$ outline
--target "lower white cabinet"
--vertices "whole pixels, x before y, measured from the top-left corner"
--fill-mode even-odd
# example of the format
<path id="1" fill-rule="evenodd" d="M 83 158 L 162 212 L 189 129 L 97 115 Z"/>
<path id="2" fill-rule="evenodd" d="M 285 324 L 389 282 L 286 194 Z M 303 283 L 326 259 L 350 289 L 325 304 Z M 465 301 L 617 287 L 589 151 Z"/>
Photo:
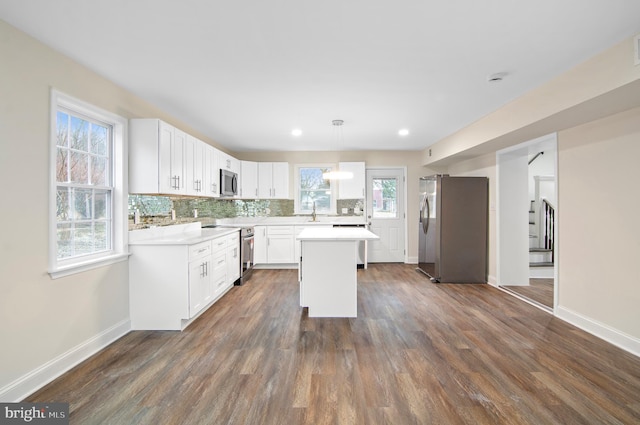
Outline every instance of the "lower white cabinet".
<path id="1" fill-rule="evenodd" d="M 226 254 L 227 282 L 232 285 L 240 278 L 240 236 L 239 231 L 226 237 Z"/>
<path id="2" fill-rule="evenodd" d="M 308 227 L 319 228 L 331 228 L 333 225 L 312 224 L 314 225 L 265 225 L 255 226 L 254 231 L 254 263 L 258 265 L 263 264 L 297 264 L 300 257 L 300 241 L 295 240 L 302 230 Z"/>
<path id="3" fill-rule="evenodd" d="M 272 264 L 282 264 L 295 263 L 294 250 L 294 226 L 267 226 L 267 263 Z"/>
<path id="4" fill-rule="evenodd" d="M 267 226 L 254 226 L 254 264 L 267 264 Z"/>
<path id="5" fill-rule="evenodd" d="M 133 330 L 182 330 L 203 310 L 232 286 L 229 273 L 235 273 L 228 264 L 227 260 L 230 250 L 230 243 L 239 243 L 235 233 L 190 245 L 169 244 L 129 245 L 131 256 L 129 261 L 130 305 L 131 326 Z"/>
<path id="6" fill-rule="evenodd" d="M 263 264 L 290 264 L 296 262 L 294 241 L 295 239 L 294 226 L 289 226 L 274 225 L 270 226 L 254 226 L 254 263 L 258 265 Z"/>

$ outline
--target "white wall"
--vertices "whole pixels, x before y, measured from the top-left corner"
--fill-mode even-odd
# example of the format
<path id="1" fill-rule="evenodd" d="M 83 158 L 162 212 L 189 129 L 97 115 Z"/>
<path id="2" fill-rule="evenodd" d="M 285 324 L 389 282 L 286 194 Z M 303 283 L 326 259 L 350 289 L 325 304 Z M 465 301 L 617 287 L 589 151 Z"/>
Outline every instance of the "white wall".
<path id="1" fill-rule="evenodd" d="M 640 226 L 638 220 L 640 208 L 640 177 L 637 170 L 640 159 L 640 107 L 558 133 L 559 166 L 558 189 L 560 208 L 558 225 L 561 243 L 559 251 L 559 307 L 563 310 L 562 314 L 572 320 L 585 320 L 584 325 L 612 333 L 612 340 L 621 332 L 635 341 L 636 353 L 640 354 L 640 251 Z"/>

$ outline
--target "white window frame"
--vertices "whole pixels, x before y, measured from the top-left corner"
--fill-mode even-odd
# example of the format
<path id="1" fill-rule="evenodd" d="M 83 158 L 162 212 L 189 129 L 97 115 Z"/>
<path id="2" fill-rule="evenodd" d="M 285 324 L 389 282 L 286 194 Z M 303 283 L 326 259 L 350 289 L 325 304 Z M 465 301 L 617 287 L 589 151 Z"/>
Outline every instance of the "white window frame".
<path id="1" fill-rule="evenodd" d="M 51 94 L 50 113 L 50 138 L 49 207 L 49 274 L 54 279 L 85 271 L 126 260 L 129 256 L 127 247 L 128 239 L 127 170 L 128 165 L 127 146 L 128 123 L 126 119 L 117 115 L 65 94 L 52 88 Z M 57 180 L 56 172 L 57 146 L 57 113 L 60 107 L 76 113 L 107 124 L 112 126 L 111 167 L 113 190 L 111 204 L 111 249 L 104 252 L 64 259 L 57 259 L 57 211 L 56 202 Z"/>
<path id="2" fill-rule="evenodd" d="M 312 163 L 308 164 L 294 164 L 294 214 L 305 215 L 309 215 L 313 211 L 302 210 L 299 204 L 300 186 L 300 168 L 329 168 L 332 170 L 337 170 L 337 164 L 333 163 Z M 335 181 L 331 181 L 331 191 L 330 212 L 322 212 L 318 215 L 335 215 L 337 209 L 336 205 L 337 205 L 338 186 Z"/>

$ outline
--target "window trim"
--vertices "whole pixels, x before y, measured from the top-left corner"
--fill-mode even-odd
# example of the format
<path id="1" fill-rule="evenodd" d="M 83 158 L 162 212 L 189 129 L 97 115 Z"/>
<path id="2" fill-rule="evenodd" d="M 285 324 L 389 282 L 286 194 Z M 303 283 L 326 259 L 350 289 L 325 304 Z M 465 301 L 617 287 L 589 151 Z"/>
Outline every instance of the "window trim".
<path id="1" fill-rule="evenodd" d="M 125 118 L 63 93 L 55 89 L 51 89 L 50 106 L 49 169 L 49 263 L 48 272 L 52 279 L 55 279 L 122 261 L 128 259 L 128 213 L 127 196 L 128 190 L 127 183 L 128 151 L 127 147 L 128 123 Z M 59 106 L 76 113 L 105 123 L 112 126 L 112 172 L 113 184 L 112 217 L 112 231 L 111 250 L 70 259 L 58 260 L 57 255 L 57 218 L 56 197 L 57 181 L 56 172 L 57 142 L 57 114 Z"/>
<path id="2" fill-rule="evenodd" d="M 308 215 L 312 213 L 309 211 L 301 211 L 299 203 L 300 185 L 300 168 L 330 168 L 334 171 L 337 167 L 337 163 L 303 163 L 294 165 L 294 214 L 299 215 Z M 330 211 L 325 213 L 324 211 L 318 215 L 335 215 L 337 210 L 337 197 L 338 193 L 336 181 L 331 182 L 331 196 Z"/>

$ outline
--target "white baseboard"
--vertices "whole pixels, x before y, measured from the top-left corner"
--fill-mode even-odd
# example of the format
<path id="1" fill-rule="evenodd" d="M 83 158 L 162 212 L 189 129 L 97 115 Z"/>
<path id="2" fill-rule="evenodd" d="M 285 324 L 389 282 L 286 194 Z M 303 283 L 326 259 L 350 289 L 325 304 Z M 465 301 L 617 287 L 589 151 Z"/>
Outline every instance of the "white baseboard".
<path id="1" fill-rule="evenodd" d="M 555 311 L 555 316 L 575 326 L 600 338 L 636 356 L 640 357 L 640 339 L 631 336 L 609 326 L 570 310 L 562 306 L 558 306 Z"/>
<path id="2" fill-rule="evenodd" d="M 418 264 L 418 258 L 417 256 L 415 257 L 407 257 L 406 262 L 406 264 Z"/>
<path id="3" fill-rule="evenodd" d="M 487 283 L 495 287 L 498 287 L 497 279 L 496 277 L 492 275 L 488 275 L 487 278 Z"/>
<path id="4" fill-rule="evenodd" d="M 107 346 L 128 333 L 131 329 L 131 324 L 129 319 L 118 323 L 110 328 L 81 343 L 55 358 L 49 361 L 0 389 L 0 401 L 5 402 L 17 402 L 22 400 L 26 397 Z"/>

